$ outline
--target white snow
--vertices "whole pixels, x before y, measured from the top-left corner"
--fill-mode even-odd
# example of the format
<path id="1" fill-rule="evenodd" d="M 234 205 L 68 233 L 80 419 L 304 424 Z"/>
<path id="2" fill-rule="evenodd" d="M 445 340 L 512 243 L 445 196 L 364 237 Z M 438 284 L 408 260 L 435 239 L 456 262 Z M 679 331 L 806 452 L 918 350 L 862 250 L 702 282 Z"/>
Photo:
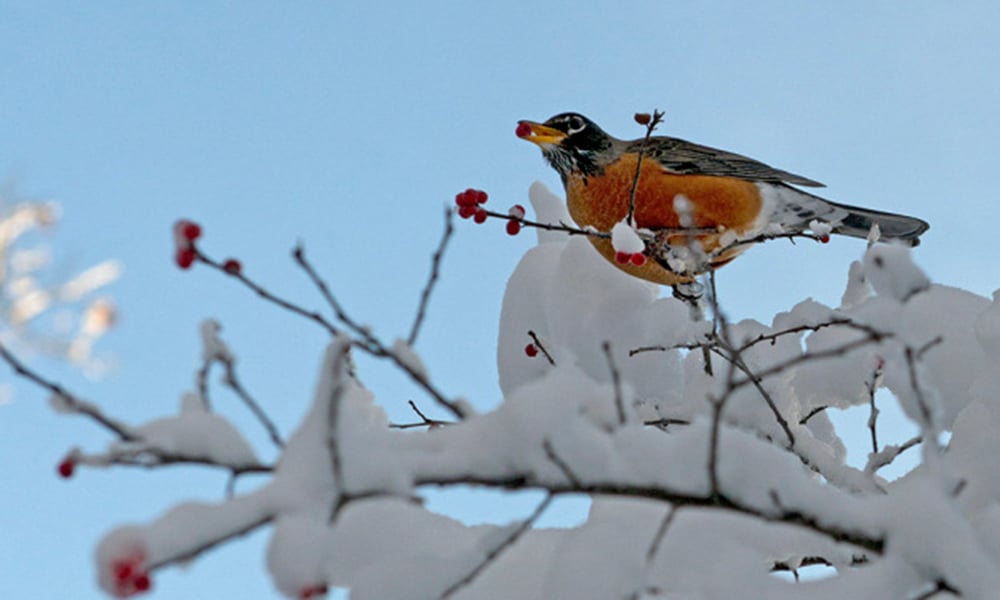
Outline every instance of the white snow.
<path id="1" fill-rule="evenodd" d="M 968 598 L 987 598 L 1000 588 L 1000 471 L 996 459 L 1000 421 L 1000 290 L 991 299 L 933 283 L 903 247 L 875 244 L 850 267 L 840 308 L 810 299 L 794 302 L 767 323 L 748 319 L 731 323 L 721 335 L 739 354 L 717 348 L 713 375 L 705 373 L 700 345 L 713 335 L 710 320 L 693 321 L 687 305 L 607 264 L 583 237 L 539 231 L 539 244 L 525 254 L 508 280 L 500 317 L 497 363 L 502 402 L 491 412 L 464 411 L 464 420 L 432 431 L 389 429 L 385 412 L 346 366 L 350 340 L 338 337 L 325 350 L 310 407 L 285 446 L 270 479 L 258 489 L 218 502 L 182 502 L 147 524 L 126 526 L 107 534 L 96 555 L 103 588 L 115 591 L 114 561 L 131 560 L 141 569 L 181 560 L 268 522 L 272 524 L 266 564 L 279 592 L 292 598 L 327 587 L 350 588 L 351 599 L 436 599 L 455 586 L 455 599 L 668 598 L 918 598 L 942 580 Z M 423 485 L 551 490 L 552 494 L 585 493 L 593 499 L 586 522 L 569 529 L 528 529 L 514 541 L 519 522 L 476 527 L 428 511 L 419 500 Z M 845 443 L 827 411 L 871 403 L 874 391 L 876 403 L 896 402 L 925 435 L 921 465 L 891 483 L 878 476 L 878 468 L 896 458 L 901 440 L 881 440 L 864 470 L 847 465 Z M 134 429 L 150 447 L 231 464 L 256 464 L 255 453 L 230 423 L 206 410 L 202 397 L 189 393 L 179 414 Z M 821 557 L 836 567 L 826 579 L 797 583 L 771 574 L 776 562 L 796 567 L 809 557 Z M 538 183 L 529 193 L 539 221 L 569 222 L 562 202 Z M 232 360 L 211 321 L 202 326 L 206 359 Z M 421 377 L 430 377 L 423 361 L 406 343 L 396 339 L 391 353 Z M 629 253 L 642 238 L 621 222 L 612 244 Z M 555 363 L 523 352 L 533 332 Z M 940 433 L 952 431 L 946 450 L 935 443 Z M 816 222 L 813 233 L 829 234 L 828 225 Z M 683 214 L 685 199 L 679 196 L 674 205 Z M 470 576 L 493 553 L 480 574 Z"/>

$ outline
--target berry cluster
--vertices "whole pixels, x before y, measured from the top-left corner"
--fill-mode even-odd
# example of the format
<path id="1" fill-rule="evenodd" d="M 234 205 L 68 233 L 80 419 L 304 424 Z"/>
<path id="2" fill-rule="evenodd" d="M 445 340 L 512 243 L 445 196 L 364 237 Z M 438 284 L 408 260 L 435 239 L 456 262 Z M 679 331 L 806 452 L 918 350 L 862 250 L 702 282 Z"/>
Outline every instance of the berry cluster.
<path id="1" fill-rule="evenodd" d="M 113 561 L 111 565 L 115 596 L 121 598 L 131 596 L 149 591 L 153 585 L 145 566 L 145 555 L 140 552 L 134 555 Z"/>
<path id="2" fill-rule="evenodd" d="M 181 219 L 176 222 L 174 226 L 175 254 L 175 262 L 180 269 L 189 269 L 196 260 L 198 255 L 194 245 L 195 241 L 201 237 L 202 231 L 201 226 L 192 221 L 185 219 Z"/>
<path id="3" fill-rule="evenodd" d="M 202 229 L 200 225 L 187 219 L 180 219 L 174 224 L 175 262 L 180 269 L 189 269 L 195 261 L 201 258 L 194 243 L 202 236 Z M 231 275 L 239 275 L 242 270 L 242 264 L 236 259 L 230 258 L 225 260 L 221 266 L 222 270 Z"/>
<path id="4" fill-rule="evenodd" d="M 486 192 L 470 188 L 457 194 L 455 198 L 459 216 L 464 219 L 472 218 L 477 223 L 484 223 L 491 214 L 502 219 L 502 215 L 487 212 L 481 205 L 487 201 L 488 197 Z M 515 205 L 509 209 L 508 213 L 512 218 L 507 220 L 506 231 L 509 235 L 517 235 L 520 231 L 522 226 L 520 221 L 525 217 L 525 208 L 520 205 Z"/>
<path id="5" fill-rule="evenodd" d="M 618 251 L 615 255 L 616 262 L 623 265 L 630 263 L 635 266 L 643 266 L 647 260 L 645 255 L 641 252 L 629 253 Z"/>
<path id="6" fill-rule="evenodd" d="M 466 219 L 472 217 L 476 223 L 483 223 L 487 218 L 487 213 L 480 205 L 487 201 L 488 197 L 486 192 L 470 188 L 457 194 L 455 200 L 458 207 L 458 213 L 461 218 Z"/>

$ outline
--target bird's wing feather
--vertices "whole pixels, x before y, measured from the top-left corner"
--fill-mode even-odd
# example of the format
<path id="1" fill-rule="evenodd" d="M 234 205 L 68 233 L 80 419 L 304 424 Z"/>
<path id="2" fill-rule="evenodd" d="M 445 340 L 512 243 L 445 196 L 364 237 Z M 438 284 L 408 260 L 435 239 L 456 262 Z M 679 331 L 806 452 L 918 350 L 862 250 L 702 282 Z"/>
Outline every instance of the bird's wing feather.
<path id="1" fill-rule="evenodd" d="M 644 147 L 644 155 L 657 161 L 668 172 L 679 174 L 704 175 L 730 177 L 752 181 L 758 181 L 778 183 L 782 182 L 796 185 L 812 187 L 823 187 L 823 184 L 811 179 L 778 169 L 745 156 L 671 137 L 653 137 L 646 141 L 641 139 L 627 142 L 626 152 L 637 152 Z"/>

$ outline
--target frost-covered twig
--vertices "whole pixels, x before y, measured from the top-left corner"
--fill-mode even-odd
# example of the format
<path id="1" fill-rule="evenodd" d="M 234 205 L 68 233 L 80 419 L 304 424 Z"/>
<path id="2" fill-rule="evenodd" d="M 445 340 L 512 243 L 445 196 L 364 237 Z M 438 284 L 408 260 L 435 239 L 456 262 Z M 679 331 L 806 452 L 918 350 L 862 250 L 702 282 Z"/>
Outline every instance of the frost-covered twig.
<path id="1" fill-rule="evenodd" d="M 327 405 L 326 424 L 326 443 L 329 454 L 333 480 L 337 500 L 331 512 L 330 522 L 334 521 L 341 508 L 347 504 L 349 498 L 344 479 L 343 457 L 340 446 L 340 435 L 341 403 L 345 387 L 347 354 L 350 350 L 351 345 L 349 340 L 343 339 L 339 348 L 335 348 L 335 353 L 334 359 L 329 367 L 333 371 L 332 378 L 332 387 Z"/>
<path id="2" fill-rule="evenodd" d="M 170 554 L 162 557 L 158 560 L 149 564 L 148 569 L 152 571 L 174 564 L 186 564 L 203 553 L 234 539 L 249 534 L 258 528 L 271 522 L 275 516 L 271 514 L 266 514 L 254 521 L 242 523 L 230 530 L 223 531 L 219 535 L 202 540 L 199 544 L 193 547 L 184 546 L 182 550 L 174 554 Z"/>
<path id="3" fill-rule="evenodd" d="M 877 433 L 877 421 L 879 414 L 875 399 L 877 389 L 880 385 L 883 373 L 881 360 L 871 374 L 871 380 L 864 382 L 868 393 L 869 407 L 869 418 L 867 423 L 870 433 L 873 454 L 877 454 L 879 451 Z"/>
<path id="4" fill-rule="evenodd" d="M 547 494 L 543 500 L 528 517 L 515 528 L 499 543 L 487 551 L 482 561 L 475 566 L 469 573 L 446 589 L 440 596 L 440 600 L 446 600 L 454 595 L 457 591 L 471 584 L 479 574 L 489 566 L 501 554 L 516 543 L 525 532 L 529 530 L 548 507 L 553 499 L 553 494 Z"/>
<path id="5" fill-rule="evenodd" d="M 265 474 L 273 472 L 273 466 L 260 463 L 228 464 L 212 458 L 182 452 L 168 451 L 151 444 L 137 442 L 114 448 L 104 453 L 86 453 L 79 451 L 74 452 L 74 463 L 92 466 L 120 466 L 150 469 L 174 465 L 197 465 L 225 469 L 235 476 L 246 474 Z"/>
<path id="6" fill-rule="evenodd" d="M 900 445 L 886 445 L 881 451 L 870 454 L 864 470 L 867 473 L 874 473 L 883 468 L 891 464 L 899 455 L 922 442 L 924 438 L 920 435 L 916 435 Z"/>
<path id="7" fill-rule="evenodd" d="M 454 211 L 449 207 L 445 208 L 445 228 L 438 246 L 432 257 L 431 269 L 426 283 L 422 291 L 416 314 L 407 342 L 410 347 L 414 346 L 421 326 L 423 322 L 431 293 L 439 276 L 440 264 L 449 241 L 454 231 L 453 222 Z"/>

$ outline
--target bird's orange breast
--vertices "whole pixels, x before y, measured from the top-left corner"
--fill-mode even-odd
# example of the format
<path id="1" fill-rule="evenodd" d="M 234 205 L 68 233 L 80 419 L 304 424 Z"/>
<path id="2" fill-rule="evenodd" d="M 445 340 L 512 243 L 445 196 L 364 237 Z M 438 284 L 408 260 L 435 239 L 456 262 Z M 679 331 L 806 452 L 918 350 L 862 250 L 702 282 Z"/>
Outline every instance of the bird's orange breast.
<path id="1" fill-rule="evenodd" d="M 694 228 L 713 229 L 718 233 L 697 235 L 704 251 L 711 252 L 719 248 L 721 235 L 729 229 L 740 235 L 754 226 L 762 208 L 760 192 L 754 183 L 738 179 L 714 176 L 672 174 L 665 172 L 655 160 L 646 157 L 642 162 L 635 200 L 635 220 L 638 227 L 652 229 L 681 228 L 680 217 L 675 209 L 675 199 L 680 193 L 690 201 Z M 569 212 L 578 225 L 606 232 L 627 216 L 638 158 L 638 154 L 626 154 L 606 167 L 603 173 L 592 177 L 575 176 L 566 180 L 567 201 Z M 624 270 L 634 275 L 654 282 L 668 285 L 691 280 L 669 272 L 654 261 L 648 261 L 644 266 L 618 265 Z M 602 255 L 613 261 L 615 252 L 609 240 L 597 238 L 590 239 Z M 727 252 L 713 260 L 713 266 L 720 266 L 735 257 L 738 252 Z M 688 243 L 688 236 L 680 232 L 676 237 L 676 244 Z"/>

